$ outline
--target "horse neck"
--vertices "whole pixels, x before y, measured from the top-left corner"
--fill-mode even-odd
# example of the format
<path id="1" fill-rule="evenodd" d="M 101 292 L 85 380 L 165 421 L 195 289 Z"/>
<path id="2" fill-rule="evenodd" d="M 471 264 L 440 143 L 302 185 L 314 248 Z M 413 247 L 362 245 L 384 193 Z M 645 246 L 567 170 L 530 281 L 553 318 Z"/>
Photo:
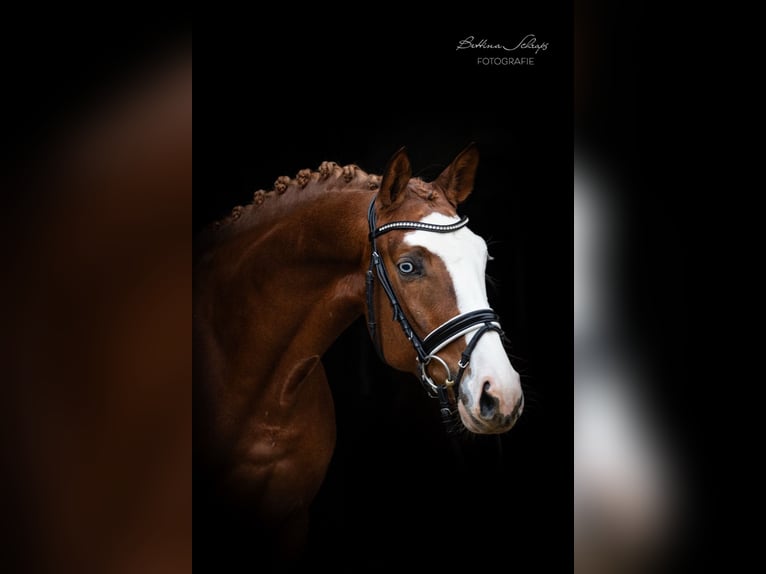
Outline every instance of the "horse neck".
<path id="1" fill-rule="evenodd" d="M 370 254 L 367 236 L 366 212 L 373 194 L 368 190 L 344 190 L 314 195 L 271 223 L 262 223 L 240 233 L 217 249 L 215 255 L 215 271 L 208 269 L 204 273 L 217 277 L 215 286 L 209 291 L 214 296 L 214 329 L 225 357 L 237 362 L 238 370 L 277 374 L 281 367 L 311 355 L 322 355 L 343 330 L 364 313 L 365 273 Z"/>

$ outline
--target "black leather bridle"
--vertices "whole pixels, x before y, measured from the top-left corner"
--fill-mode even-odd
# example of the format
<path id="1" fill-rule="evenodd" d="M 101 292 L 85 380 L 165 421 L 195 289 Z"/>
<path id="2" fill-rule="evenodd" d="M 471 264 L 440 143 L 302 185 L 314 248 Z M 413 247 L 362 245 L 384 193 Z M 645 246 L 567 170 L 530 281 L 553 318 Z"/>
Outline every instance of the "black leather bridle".
<path id="1" fill-rule="evenodd" d="M 371 259 L 366 278 L 366 291 L 368 318 L 368 330 L 381 360 L 385 361 L 378 333 L 374 308 L 374 281 L 376 276 L 393 309 L 393 317 L 400 325 L 405 335 L 416 351 L 421 381 L 429 396 L 439 399 L 441 417 L 450 433 L 456 428 L 457 406 L 460 382 L 469 364 L 471 355 L 481 337 L 491 330 L 503 334 L 497 314 L 491 309 L 480 309 L 460 314 L 447 321 L 422 338 L 414 330 L 404 314 L 376 245 L 376 238 L 386 233 L 396 230 L 414 231 L 419 230 L 440 233 L 454 232 L 468 224 L 468 218 L 464 217 L 455 223 L 442 225 L 413 221 L 393 221 L 376 228 L 375 197 L 368 208 L 369 239 L 371 243 Z M 454 377 L 447 363 L 436 354 L 454 340 L 474 331 L 475 332 L 462 354 Z M 427 367 L 432 360 L 436 360 L 445 368 L 447 375 L 444 384 L 436 384 L 428 374 Z"/>

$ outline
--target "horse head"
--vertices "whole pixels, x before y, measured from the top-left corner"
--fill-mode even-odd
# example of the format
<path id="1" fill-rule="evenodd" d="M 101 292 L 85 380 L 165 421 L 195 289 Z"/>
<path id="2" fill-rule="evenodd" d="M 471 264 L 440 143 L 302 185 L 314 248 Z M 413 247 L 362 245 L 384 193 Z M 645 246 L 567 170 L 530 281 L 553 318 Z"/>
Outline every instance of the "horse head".
<path id="1" fill-rule="evenodd" d="M 512 366 L 503 345 L 499 319 L 488 305 L 485 277 L 488 254 L 486 242 L 466 226 L 467 219 L 458 217 L 457 208 L 472 193 L 479 155 L 473 143 L 456 157 L 436 179 L 430 182 L 412 176 L 411 163 L 403 147 L 388 162 L 369 212 L 372 249 L 368 285 L 367 316 L 373 338 L 383 359 L 393 368 L 414 373 L 442 400 L 442 416 L 447 411 L 458 416 L 467 430 L 480 434 L 497 434 L 509 431 L 522 413 L 524 401 L 519 376 Z"/>

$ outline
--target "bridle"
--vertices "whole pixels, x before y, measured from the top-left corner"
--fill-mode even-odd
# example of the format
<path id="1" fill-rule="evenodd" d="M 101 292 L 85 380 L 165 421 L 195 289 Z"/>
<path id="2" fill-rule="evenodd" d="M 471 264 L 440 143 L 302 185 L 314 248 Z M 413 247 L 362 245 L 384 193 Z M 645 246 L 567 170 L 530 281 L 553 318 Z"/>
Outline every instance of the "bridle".
<path id="1" fill-rule="evenodd" d="M 439 399 L 441 417 L 449 433 L 456 428 L 457 404 L 460 382 L 470 361 L 471 355 L 481 337 L 489 331 L 496 331 L 503 337 L 498 315 L 491 309 L 480 309 L 460 314 L 448 320 L 422 338 L 415 332 L 404 314 L 376 245 L 376 237 L 395 230 L 419 230 L 438 233 L 451 233 L 463 227 L 468 223 L 468 218 L 464 217 L 455 223 L 442 225 L 413 221 L 393 221 L 376 228 L 375 197 L 368 208 L 369 239 L 371 244 L 371 258 L 366 277 L 366 291 L 368 318 L 368 330 L 381 360 L 385 361 L 376 323 L 374 308 L 374 280 L 376 275 L 393 309 L 393 318 L 397 321 L 416 352 L 421 382 L 429 396 Z M 447 363 L 436 354 L 453 341 L 471 332 L 475 332 L 462 354 L 454 377 Z M 443 384 L 436 384 L 428 374 L 427 367 L 432 360 L 439 362 L 448 374 Z"/>

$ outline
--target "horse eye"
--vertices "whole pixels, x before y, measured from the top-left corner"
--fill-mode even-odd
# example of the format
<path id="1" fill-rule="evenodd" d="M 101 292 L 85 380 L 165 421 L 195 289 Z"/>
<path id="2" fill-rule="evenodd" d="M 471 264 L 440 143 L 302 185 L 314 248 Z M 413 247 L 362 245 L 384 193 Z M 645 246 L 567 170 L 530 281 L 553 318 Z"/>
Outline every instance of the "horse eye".
<path id="1" fill-rule="evenodd" d="M 399 271 L 403 274 L 409 274 L 413 272 L 415 268 L 412 262 L 408 261 L 403 261 L 398 263 L 398 267 Z"/>

